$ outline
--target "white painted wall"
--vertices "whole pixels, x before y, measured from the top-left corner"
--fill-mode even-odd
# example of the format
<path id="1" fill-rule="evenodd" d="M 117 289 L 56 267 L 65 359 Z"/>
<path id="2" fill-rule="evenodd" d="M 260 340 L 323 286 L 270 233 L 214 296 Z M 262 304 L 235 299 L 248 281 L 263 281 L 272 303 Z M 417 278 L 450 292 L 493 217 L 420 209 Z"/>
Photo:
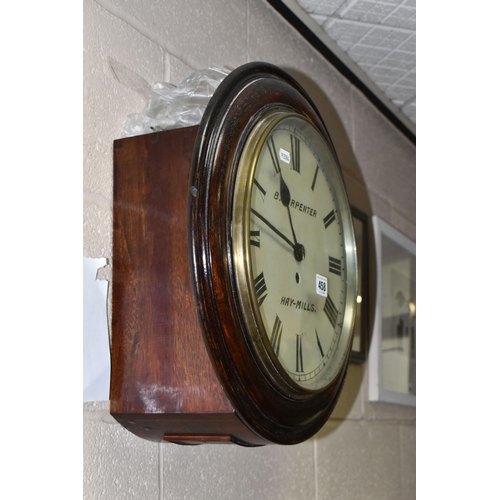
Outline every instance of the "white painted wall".
<path id="1" fill-rule="evenodd" d="M 112 258 L 112 141 L 119 137 L 128 114 L 141 111 L 144 103 L 138 94 L 116 81 L 109 68 L 108 57 L 114 58 L 150 82 L 165 81 L 177 84 L 194 70 L 216 65 L 235 67 L 252 60 L 264 60 L 278 65 L 291 72 L 311 94 L 323 113 L 341 160 L 351 202 L 366 213 L 380 216 L 409 237 L 415 240 L 415 147 L 404 137 L 354 88 L 263 0 L 84 0 L 84 250 L 84 256 Z M 111 418 L 105 402 L 84 404 L 84 499 L 160 499 L 298 499 L 395 500 L 415 498 L 415 409 L 367 402 L 367 365 L 351 365 L 342 397 L 331 419 L 317 437 L 295 447 L 268 446 L 256 449 L 215 445 L 192 447 L 150 443 L 130 434 Z"/>

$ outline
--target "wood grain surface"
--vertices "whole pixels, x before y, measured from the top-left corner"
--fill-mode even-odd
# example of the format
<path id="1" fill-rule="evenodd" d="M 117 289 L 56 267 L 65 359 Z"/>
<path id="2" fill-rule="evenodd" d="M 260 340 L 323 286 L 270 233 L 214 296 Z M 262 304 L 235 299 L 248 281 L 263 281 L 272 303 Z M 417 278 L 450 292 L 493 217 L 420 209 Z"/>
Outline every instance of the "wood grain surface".
<path id="1" fill-rule="evenodd" d="M 175 435 L 185 436 L 180 441 L 194 434 L 220 436 L 222 441 L 227 441 L 227 436 L 240 431 L 245 439 L 252 438 L 261 443 L 238 419 L 212 367 L 198 319 L 188 261 L 188 203 L 190 166 L 193 147 L 198 127 L 190 127 L 118 140 L 114 144 L 113 265 L 111 414 L 131 431 L 148 439 L 163 440 L 166 434 L 173 440 Z"/>

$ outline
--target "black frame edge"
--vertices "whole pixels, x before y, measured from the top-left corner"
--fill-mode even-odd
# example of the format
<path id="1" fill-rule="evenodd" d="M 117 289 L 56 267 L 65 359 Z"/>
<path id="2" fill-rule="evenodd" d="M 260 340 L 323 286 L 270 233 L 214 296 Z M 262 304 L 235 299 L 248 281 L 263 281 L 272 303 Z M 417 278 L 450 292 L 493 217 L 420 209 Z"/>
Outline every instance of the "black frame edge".
<path id="1" fill-rule="evenodd" d="M 354 73 L 292 12 L 281 0 L 267 0 L 268 3 L 280 14 L 318 51 L 346 78 L 366 96 L 369 100 L 398 130 L 414 144 L 416 144 L 416 134 L 405 125 L 365 84 L 358 76 Z"/>

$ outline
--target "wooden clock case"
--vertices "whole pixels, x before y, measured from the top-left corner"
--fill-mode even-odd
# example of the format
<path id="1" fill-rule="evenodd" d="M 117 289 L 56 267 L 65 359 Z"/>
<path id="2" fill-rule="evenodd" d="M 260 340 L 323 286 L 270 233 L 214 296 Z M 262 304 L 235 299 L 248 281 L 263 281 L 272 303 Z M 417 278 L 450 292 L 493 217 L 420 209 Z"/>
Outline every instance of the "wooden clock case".
<path id="1" fill-rule="evenodd" d="M 261 117 L 275 109 L 297 113 L 309 119 L 330 143 L 332 153 L 337 157 L 319 113 L 302 88 L 284 71 L 265 63 L 250 63 L 235 70 L 220 85 L 209 104 L 200 126 L 170 130 L 114 141 L 112 360 L 110 410 L 113 417 L 134 434 L 149 440 L 193 444 L 216 442 L 255 446 L 271 443 L 294 444 L 308 439 L 320 429 L 329 417 L 340 394 L 348 363 L 348 355 L 335 379 L 323 390 L 309 391 L 281 379 L 279 373 L 270 373 L 245 330 L 237 295 L 231 257 L 231 225 L 232 195 L 237 164 L 247 136 Z"/>

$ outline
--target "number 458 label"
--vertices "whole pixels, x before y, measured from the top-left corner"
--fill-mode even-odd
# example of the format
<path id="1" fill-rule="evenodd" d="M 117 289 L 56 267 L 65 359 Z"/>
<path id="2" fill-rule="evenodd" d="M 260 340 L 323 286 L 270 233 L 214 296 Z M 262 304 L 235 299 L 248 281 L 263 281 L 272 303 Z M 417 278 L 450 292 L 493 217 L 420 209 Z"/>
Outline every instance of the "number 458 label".
<path id="1" fill-rule="evenodd" d="M 316 293 L 321 296 L 326 297 L 327 295 L 327 278 L 317 274 L 316 277 Z"/>

